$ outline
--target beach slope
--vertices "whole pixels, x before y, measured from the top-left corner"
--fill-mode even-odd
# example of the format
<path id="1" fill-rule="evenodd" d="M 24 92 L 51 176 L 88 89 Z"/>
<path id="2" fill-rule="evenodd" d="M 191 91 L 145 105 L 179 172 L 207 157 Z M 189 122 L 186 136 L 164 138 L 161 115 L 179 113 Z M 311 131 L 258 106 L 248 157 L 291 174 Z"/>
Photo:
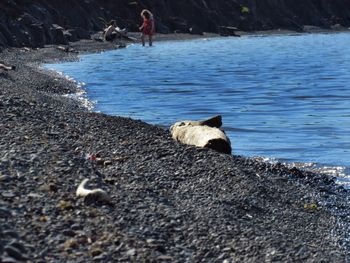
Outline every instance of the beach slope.
<path id="1" fill-rule="evenodd" d="M 15 71 L 0 71 L 0 133 L 0 261 L 7 262 L 11 260 L 38 262 L 269 262 L 346 262 L 349 205 L 347 192 L 334 184 L 334 180 L 326 176 L 287 168 L 280 164 L 270 164 L 244 157 L 221 154 L 211 150 L 182 145 L 172 140 L 169 131 L 148 124 L 141 121 L 89 112 L 78 102 L 62 95 L 77 92 L 75 84 L 58 75 L 43 70 L 38 67 L 42 62 L 76 59 L 76 54 L 64 52 L 53 46 L 37 50 L 19 49 L 9 49 L 0 53 L 0 60 L 17 67 Z M 89 179 L 86 188 L 101 188 L 109 195 L 111 202 L 100 202 L 91 198 L 78 198 L 75 193 L 83 179 Z M 84 41 L 73 47 L 78 51 L 93 51 L 109 48 L 98 43 Z"/>

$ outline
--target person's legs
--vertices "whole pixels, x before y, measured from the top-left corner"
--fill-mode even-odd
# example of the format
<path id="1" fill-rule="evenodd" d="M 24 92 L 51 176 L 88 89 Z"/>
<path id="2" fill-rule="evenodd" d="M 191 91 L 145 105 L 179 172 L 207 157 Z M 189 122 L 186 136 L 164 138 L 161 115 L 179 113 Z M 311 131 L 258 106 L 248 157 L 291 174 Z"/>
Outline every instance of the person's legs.
<path id="1" fill-rule="evenodd" d="M 149 36 L 149 46 L 152 46 L 153 42 L 152 35 L 151 33 Z"/>
<path id="2" fill-rule="evenodd" d="M 142 45 L 143 46 L 145 46 L 145 35 L 142 33 L 141 37 Z"/>

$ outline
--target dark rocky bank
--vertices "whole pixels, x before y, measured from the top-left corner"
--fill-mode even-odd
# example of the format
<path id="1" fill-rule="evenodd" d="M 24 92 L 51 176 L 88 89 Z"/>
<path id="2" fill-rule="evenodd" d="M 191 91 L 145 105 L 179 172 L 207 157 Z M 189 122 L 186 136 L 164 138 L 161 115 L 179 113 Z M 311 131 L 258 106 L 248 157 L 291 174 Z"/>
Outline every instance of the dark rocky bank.
<path id="1" fill-rule="evenodd" d="M 335 185 L 334 180 L 324 175 L 309 173 L 238 156 L 224 155 L 211 150 L 181 145 L 172 140 L 168 131 L 136 120 L 88 112 L 75 101 L 61 95 L 77 91 L 75 85 L 59 76 L 49 73 L 38 68 L 39 63 L 54 60 L 76 59 L 76 55 L 58 50 L 55 46 L 36 50 L 20 49 L 8 49 L 0 53 L 0 60 L 16 66 L 16 71 L 0 71 L 0 262 L 244 262 L 348 262 L 349 196 L 347 191 Z M 90 199 L 82 199 L 75 196 L 76 188 L 84 178 L 90 179 L 88 187 L 100 187 L 110 194 L 112 203 L 100 203 Z M 71 45 L 75 50 L 84 51 L 113 48 L 112 44 L 82 41 Z"/>
<path id="2" fill-rule="evenodd" d="M 307 0 L 303 1 L 287 0 L 224 0 L 216 1 L 194 0 L 178 0 L 174 1 L 156 0 L 125 1 L 117 0 L 61 0 L 57 1 L 39 0 L 35 1 L 23 0 L 1 0 L 0 5 L 0 46 L 26 46 L 35 47 L 47 44 L 66 44 L 70 41 L 89 38 L 92 32 L 100 31 L 104 26 L 104 22 L 115 18 L 120 27 L 125 27 L 132 31 L 137 31 L 141 22 L 140 11 L 144 8 L 149 8 L 154 12 L 157 23 L 157 31 L 161 33 L 170 33 L 177 32 L 199 34 L 206 32 L 218 33 L 219 27 L 224 26 L 235 27 L 243 31 L 283 29 L 302 31 L 313 26 L 329 29 L 338 29 L 350 27 L 350 0 Z"/>

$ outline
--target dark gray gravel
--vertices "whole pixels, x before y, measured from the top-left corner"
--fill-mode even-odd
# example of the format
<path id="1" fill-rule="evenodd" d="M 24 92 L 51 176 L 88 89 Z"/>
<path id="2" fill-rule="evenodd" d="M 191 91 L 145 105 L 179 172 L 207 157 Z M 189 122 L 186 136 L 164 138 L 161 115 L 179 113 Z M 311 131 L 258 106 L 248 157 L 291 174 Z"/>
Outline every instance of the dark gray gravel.
<path id="1" fill-rule="evenodd" d="M 17 71 L 0 72 L 0 262 L 110 262 L 343 262 L 347 261 L 349 211 L 348 192 L 335 185 L 333 179 L 323 175 L 309 173 L 238 156 L 229 156 L 209 150 L 180 145 L 172 140 L 168 131 L 136 120 L 88 112 L 75 102 L 60 95 L 75 91 L 74 84 L 37 68 L 40 62 L 76 58 L 76 54 L 64 52 L 53 47 L 37 50 L 12 49 L 0 52 L 0 61 L 16 65 Z M 84 178 L 89 178 L 89 187 L 99 187 L 110 193 L 112 200 L 111 205 L 75 198 L 76 188 Z M 73 48 L 79 51 L 95 51 L 114 47 L 110 45 L 87 41 L 77 43 Z M 85 158 L 91 153 L 97 156 L 96 161 Z"/>

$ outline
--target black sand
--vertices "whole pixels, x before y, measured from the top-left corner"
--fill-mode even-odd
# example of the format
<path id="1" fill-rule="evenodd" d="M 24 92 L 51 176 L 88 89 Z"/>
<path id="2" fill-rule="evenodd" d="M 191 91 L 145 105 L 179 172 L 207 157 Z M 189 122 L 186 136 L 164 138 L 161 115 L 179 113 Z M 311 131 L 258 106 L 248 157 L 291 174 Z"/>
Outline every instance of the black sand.
<path id="1" fill-rule="evenodd" d="M 75 86 L 66 80 L 38 68 L 39 63 L 56 60 L 76 59 L 76 54 L 63 52 L 54 47 L 37 50 L 11 49 L 0 52 L 0 61 L 17 66 L 17 71 L 0 72 L 0 253 L 0 262 L 245 262 L 346 262 L 348 258 L 347 239 L 349 209 L 348 192 L 335 185 L 333 179 L 323 175 L 309 173 L 242 157 L 225 155 L 210 150 L 181 145 L 171 139 L 168 131 L 136 120 L 88 112 L 77 103 L 60 95 L 77 91 Z M 102 188 L 111 195 L 112 203 L 106 204 L 76 198 L 75 193 L 77 187 L 84 178 L 90 179 L 89 186 Z M 91 52 L 114 47 L 101 43 L 83 41 L 74 45 L 75 50 Z M 94 153 L 100 159 L 94 160 L 85 159 L 88 153 Z"/>

